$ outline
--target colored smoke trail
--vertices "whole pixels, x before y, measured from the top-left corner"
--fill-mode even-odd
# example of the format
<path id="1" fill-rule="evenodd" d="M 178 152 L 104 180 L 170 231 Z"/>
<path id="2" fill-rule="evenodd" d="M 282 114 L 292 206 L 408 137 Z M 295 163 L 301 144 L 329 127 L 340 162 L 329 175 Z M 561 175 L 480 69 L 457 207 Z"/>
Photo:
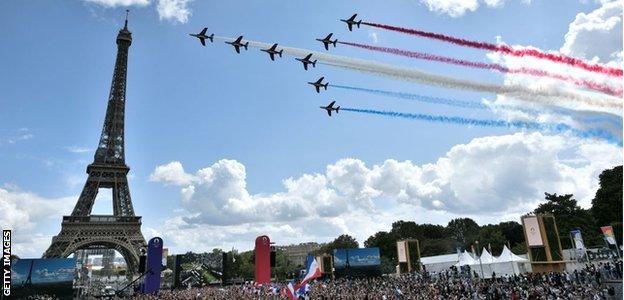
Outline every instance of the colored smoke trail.
<path id="1" fill-rule="evenodd" d="M 485 109 L 488 107 L 482 103 L 476 102 L 464 101 L 460 100 L 427 96 L 409 93 L 388 91 L 382 90 L 357 87 L 340 85 L 330 84 L 329 86 L 333 88 L 345 89 L 350 90 L 363 92 L 385 96 L 417 101 L 425 103 L 440 104 L 450 106 L 463 108 L 478 109 Z"/>
<path id="2" fill-rule="evenodd" d="M 473 126 L 487 127 L 524 129 L 549 132 L 560 133 L 568 132 L 584 138 L 596 138 L 603 139 L 621 146 L 621 142 L 615 138 L 608 131 L 601 129 L 593 129 L 581 130 L 573 128 L 566 124 L 541 123 L 526 121 L 510 121 L 487 119 L 478 119 L 453 116 L 434 115 L 414 113 L 409 113 L 389 111 L 341 107 L 340 111 L 345 111 L 368 114 L 379 115 L 389 117 L 440 123 L 444 123 Z"/>
<path id="3" fill-rule="evenodd" d="M 454 88 L 502 94 L 509 94 L 526 101 L 555 105 L 562 102 L 562 98 L 587 104 L 596 107 L 607 108 L 609 113 L 620 114 L 622 106 L 621 99 L 606 95 L 596 96 L 555 88 L 545 88 L 534 90 L 521 85 L 504 85 L 483 83 L 428 73 L 412 68 L 405 68 L 373 61 L 334 55 L 299 48 L 278 46 L 278 49 L 291 56 L 302 57 L 312 53 L 312 60 L 318 59 L 320 64 L 326 65 L 378 75 L 391 77 L 403 80 L 428 84 L 449 88 Z M 254 41 L 244 40 L 244 42 L 248 42 L 251 47 L 264 49 L 269 48 L 272 44 Z M 234 41 L 234 38 L 214 36 L 215 40 Z"/>
<path id="4" fill-rule="evenodd" d="M 484 110 L 493 109 L 501 109 L 514 111 L 518 111 L 534 115 L 548 112 L 563 115 L 569 116 L 574 120 L 585 123 L 607 123 L 617 125 L 621 128 L 622 118 L 618 116 L 607 114 L 588 111 L 586 112 L 557 107 L 544 110 L 542 109 L 535 109 L 513 105 L 497 104 L 486 104 L 474 101 L 469 101 L 454 99 L 428 96 L 403 92 L 399 92 L 375 89 L 343 85 L 329 84 L 330 87 L 335 88 L 363 92 L 371 94 L 416 101 L 425 103 L 445 105 L 455 107 L 471 109 L 480 109 Z"/>
<path id="5" fill-rule="evenodd" d="M 395 48 L 377 46 L 352 42 L 338 41 L 339 44 L 385 53 L 419 59 L 440 62 L 462 66 L 497 71 L 502 73 L 525 74 L 538 77 L 547 77 L 571 83 L 577 86 L 591 89 L 602 92 L 607 94 L 621 97 L 623 92 L 621 87 L 616 88 L 589 80 L 578 79 L 568 76 L 532 68 L 511 68 L 495 63 L 487 63 L 477 62 L 453 58 L 431 54 L 412 51 Z"/>
<path id="6" fill-rule="evenodd" d="M 484 42 L 474 41 L 455 37 L 437 33 L 423 31 L 415 29 L 404 28 L 390 25 L 367 22 L 362 22 L 362 24 L 378 28 L 404 33 L 442 41 L 462 46 L 498 52 L 509 55 L 519 57 L 529 56 L 547 60 L 558 63 L 562 63 L 571 66 L 593 72 L 618 77 L 622 77 L 624 70 L 596 64 L 589 63 L 581 59 L 571 57 L 561 54 L 548 53 L 541 50 L 528 48 L 516 49 L 507 45 L 500 45 Z"/>

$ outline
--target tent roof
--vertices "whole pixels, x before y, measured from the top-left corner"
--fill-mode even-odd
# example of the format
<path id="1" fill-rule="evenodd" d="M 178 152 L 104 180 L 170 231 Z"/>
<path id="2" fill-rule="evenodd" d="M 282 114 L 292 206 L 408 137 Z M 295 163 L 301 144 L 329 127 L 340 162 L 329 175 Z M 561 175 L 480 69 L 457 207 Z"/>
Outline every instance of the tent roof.
<path id="1" fill-rule="evenodd" d="M 454 263 L 458 262 L 458 256 L 455 252 L 454 254 L 436 255 L 438 256 L 421 257 L 421 263 L 422 263 L 426 265 L 430 264 L 443 263 Z"/>
<path id="2" fill-rule="evenodd" d="M 472 257 L 470 253 L 465 250 L 464 251 L 464 252 L 459 255 L 459 260 L 457 264 L 454 266 L 459 266 L 472 265 L 476 264 L 476 262 L 474 258 Z"/>
<path id="3" fill-rule="evenodd" d="M 528 260 L 519 256 L 516 255 L 509 250 L 506 245 L 505 245 L 502 252 L 500 256 L 495 259 L 495 262 L 499 263 L 500 262 L 527 262 Z"/>
<path id="4" fill-rule="evenodd" d="M 494 263 L 495 261 L 494 257 L 489 253 L 485 247 L 482 250 L 482 252 L 480 258 L 482 264 L 487 264 Z"/>

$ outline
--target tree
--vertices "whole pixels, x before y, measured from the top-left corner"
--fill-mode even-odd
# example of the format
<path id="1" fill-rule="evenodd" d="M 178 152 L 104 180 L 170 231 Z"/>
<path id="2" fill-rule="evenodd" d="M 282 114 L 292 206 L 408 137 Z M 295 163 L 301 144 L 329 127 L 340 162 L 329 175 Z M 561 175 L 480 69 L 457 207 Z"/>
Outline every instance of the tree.
<path id="1" fill-rule="evenodd" d="M 615 222 L 621 222 L 622 218 L 622 203 L 623 189 L 622 185 L 623 177 L 623 166 L 619 166 L 612 169 L 605 170 L 599 175 L 600 187 L 597 191 L 592 203 L 591 211 L 598 227 L 603 226 L 610 225 Z"/>
<path id="2" fill-rule="evenodd" d="M 451 253 L 454 252 L 453 245 L 453 240 L 447 238 L 443 239 L 427 239 L 419 241 L 421 254 L 421 257 L 438 255 Z"/>
<path id="3" fill-rule="evenodd" d="M 358 248 L 359 244 L 355 238 L 347 234 L 343 234 L 338 237 L 333 241 L 322 246 L 320 250 L 321 253 L 332 254 L 334 249 L 341 249 Z"/>
<path id="4" fill-rule="evenodd" d="M 540 204 L 533 212 L 537 214 L 544 214 L 548 213 L 554 216 L 560 236 L 560 239 L 563 249 L 572 247 L 569 237 L 570 231 L 576 229 L 580 229 L 582 233 L 586 246 L 591 246 L 600 245 L 601 242 L 598 234 L 598 230 L 595 226 L 593 217 L 589 210 L 583 209 L 577 205 L 577 201 L 574 199 L 572 194 L 561 195 L 545 193 L 545 198 L 547 202 Z"/>
<path id="5" fill-rule="evenodd" d="M 517 222 L 513 221 L 506 222 L 502 222 L 497 225 L 503 235 L 505 239 L 509 244 L 511 248 L 515 247 L 518 244 L 524 242 L 523 229 L 521 224 Z"/>
<path id="6" fill-rule="evenodd" d="M 396 262 L 396 253 L 397 255 L 396 243 L 397 239 L 394 234 L 384 231 L 380 231 L 369 237 L 364 243 L 364 247 L 378 247 L 380 250 L 380 256 L 392 262 Z"/>
<path id="7" fill-rule="evenodd" d="M 487 250 L 491 245 L 491 250 L 493 253 L 500 254 L 505 243 L 505 238 L 498 225 L 487 225 L 482 227 L 479 231 L 477 238 L 479 242 L 479 247 L 482 247 L 477 251 L 481 252 L 484 246 Z"/>
<path id="8" fill-rule="evenodd" d="M 458 218 L 450 221 L 446 227 L 448 233 L 455 243 L 455 247 L 466 249 L 474 242 L 479 230 L 479 225 L 473 220 L 469 218 Z"/>
<path id="9" fill-rule="evenodd" d="M 418 226 L 415 222 L 411 221 L 405 221 L 401 220 L 393 223 L 392 226 L 391 232 L 398 240 L 405 239 L 418 239 L 417 232 L 418 234 Z"/>

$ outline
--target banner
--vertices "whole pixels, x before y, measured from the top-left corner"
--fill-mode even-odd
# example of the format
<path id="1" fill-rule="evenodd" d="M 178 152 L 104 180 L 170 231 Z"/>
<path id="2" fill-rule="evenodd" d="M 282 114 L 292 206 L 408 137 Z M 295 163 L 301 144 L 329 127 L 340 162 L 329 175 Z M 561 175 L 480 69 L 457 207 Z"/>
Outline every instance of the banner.
<path id="1" fill-rule="evenodd" d="M 158 292 L 160 285 L 161 273 L 162 265 L 163 243 L 162 239 L 159 237 L 154 237 L 148 242 L 148 246 L 146 262 L 146 267 L 145 272 L 147 273 L 145 277 L 144 286 L 144 290 L 143 290 L 145 294 L 150 294 Z"/>
<path id="2" fill-rule="evenodd" d="M 527 243 L 529 247 L 534 246 L 544 246 L 539 225 L 538 220 L 536 216 L 530 216 L 523 218 L 523 222 L 525 233 L 527 237 Z"/>
<path id="3" fill-rule="evenodd" d="M 371 248 L 363 248 L 347 249 L 348 257 L 348 262 L 350 267 L 361 267 L 380 266 L 380 255 L 378 247 L 373 247 Z"/>
<path id="4" fill-rule="evenodd" d="M 406 243 L 408 242 L 404 241 L 397 241 L 397 245 L 398 261 L 400 263 L 406 263 L 407 261 L 407 254 L 406 249 L 407 251 Z"/>
<path id="5" fill-rule="evenodd" d="M 581 233 L 581 231 L 579 230 L 572 230 L 570 234 L 571 234 L 574 244 L 575 249 L 580 250 L 584 250 L 585 248 L 585 247 Z"/>
<path id="6" fill-rule="evenodd" d="M 76 278 L 76 258 L 49 258 L 47 259 L 19 259 L 12 261 L 12 276 L 11 299 L 41 299 L 44 295 L 52 299 L 73 299 L 73 282 Z"/>
<path id="7" fill-rule="evenodd" d="M 604 226 L 600 228 L 604 236 L 604 238 L 608 243 L 612 245 L 616 245 L 616 242 L 613 230 L 614 229 L 610 226 Z"/>

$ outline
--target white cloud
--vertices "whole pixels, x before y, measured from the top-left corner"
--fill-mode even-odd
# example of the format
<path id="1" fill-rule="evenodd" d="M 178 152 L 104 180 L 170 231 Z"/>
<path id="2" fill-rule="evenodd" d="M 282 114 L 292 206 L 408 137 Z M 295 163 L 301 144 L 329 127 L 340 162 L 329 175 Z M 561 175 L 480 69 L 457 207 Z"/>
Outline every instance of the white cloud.
<path id="1" fill-rule="evenodd" d="M 63 215 L 70 213 L 76 199 L 73 197 L 68 197 L 53 199 L 45 198 L 29 192 L 22 191 L 15 186 L 6 185 L 0 188 L 0 224 L 3 229 L 12 229 L 12 240 L 14 247 L 14 253 L 22 257 L 39 257 L 48 246 L 51 240 L 51 235 L 41 233 L 41 227 L 50 222 L 56 223 L 58 228 Z"/>
<path id="2" fill-rule="evenodd" d="M 188 7 L 188 3 L 193 0 L 158 0 L 157 9 L 159 14 L 159 18 L 172 21 L 176 21 L 182 23 L 187 23 L 188 19 L 191 14 L 191 11 Z"/>
<path id="3" fill-rule="evenodd" d="M 208 250 L 212 247 L 230 248 L 237 245 L 248 249 L 257 235 L 267 234 L 281 244 L 305 241 L 328 241 L 343 233 L 353 234 L 361 242 L 376 231 L 388 229 L 393 221 L 402 219 L 443 224 L 457 216 L 469 216 L 480 222 L 496 222 L 502 220 L 517 220 L 519 216 L 534 209 L 543 198 L 543 192 L 573 193 L 583 207 L 588 207 L 598 186 L 598 176 L 602 170 L 621 164 L 623 156 L 619 147 L 597 140 L 586 140 L 568 136 L 550 136 L 539 133 L 519 133 L 511 135 L 477 138 L 466 144 L 456 145 L 435 162 L 421 165 L 408 161 L 387 160 L 380 164 L 368 166 L 360 160 L 351 158 L 342 159 L 328 166 L 324 174 L 306 174 L 283 181 L 284 191 L 270 194 L 251 194 L 246 187 L 246 171 L 243 165 L 233 160 L 221 160 L 195 173 L 191 184 L 179 184 L 183 194 L 181 205 L 184 210 L 168 220 L 156 231 L 172 241 L 174 249 L 201 249 Z M 209 242 L 205 236 L 212 236 Z"/>
<path id="4" fill-rule="evenodd" d="M 92 149 L 85 147 L 71 146 L 64 148 L 68 151 L 72 153 L 84 153 L 93 151 Z"/>
<path id="5" fill-rule="evenodd" d="M 184 185 L 191 183 L 194 177 L 185 172 L 181 163 L 177 161 L 173 161 L 165 165 L 158 166 L 150 176 L 150 181 L 164 182 L 169 184 Z"/>
<path id="6" fill-rule="evenodd" d="M 478 0 L 421 0 L 422 3 L 426 4 L 430 11 L 433 11 L 439 13 L 446 14 L 452 17 L 459 17 L 464 15 L 468 11 L 475 11 L 479 6 Z"/>
<path id="7" fill-rule="evenodd" d="M 146 6 L 150 4 L 150 0 L 83 0 L 87 2 L 93 3 L 107 7 L 129 6 Z"/>
<path id="8" fill-rule="evenodd" d="M 505 0 L 484 0 L 485 4 L 490 7 L 502 7 L 504 4 Z"/>
<path id="9" fill-rule="evenodd" d="M 374 44 L 378 43 L 379 39 L 378 33 L 376 31 L 370 30 L 369 29 L 368 36 L 372 41 Z"/>
<path id="10" fill-rule="evenodd" d="M 622 9 L 623 1 L 606 2 L 599 8 L 589 13 L 578 13 L 574 21 L 569 25 L 569 29 L 565 36 L 565 41 L 560 50 L 564 54 L 587 59 L 603 63 L 610 63 L 621 68 L 623 35 L 622 28 L 622 17 L 623 11 Z"/>
<path id="11" fill-rule="evenodd" d="M 19 190 L 16 186 L 6 186 L 0 189 L 0 223 L 4 228 L 21 229 L 31 229 L 35 227 L 36 223 L 45 218 L 58 218 L 64 213 L 68 213 L 72 206 L 72 203 L 75 199 L 68 197 L 56 199 L 47 199 L 32 193 Z"/>
<path id="12" fill-rule="evenodd" d="M 187 23 L 190 16 L 191 16 L 192 12 L 188 5 L 192 0 L 118 0 L 83 0 L 85 1 L 109 8 L 135 6 L 142 7 L 149 6 L 154 2 L 156 2 L 156 9 L 159 15 L 159 20 L 166 20 L 181 23 Z"/>
<path id="13" fill-rule="evenodd" d="M 622 45 L 621 0 L 617 3 L 608 3 L 588 14 L 580 13 L 570 25 L 564 44 L 560 51 L 567 55 L 589 58 L 621 67 Z M 621 109 L 609 109 L 591 106 L 575 102 L 563 102 L 555 108 L 536 104 L 532 105 L 524 104 L 518 109 L 496 109 L 497 105 L 517 106 L 518 102 L 511 97 L 498 95 L 494 101 L 486 101 L 487 104 L 494 104 L 494 112 L 503 118 L 509 120 L 515 120 L 536 121 L 542 123 L 564 123 L 580 130 L 601 130 L 611 135 L 614 142 L 622 143 L 622 128 Z M 503 55 L 499 53 L 488 53 L 489 59 L 511 69 L 527 68 L 545 70 L 551 73 L 569 76 L 576 79 L 608 86 L 615 90 L 622 90 L 622 83 L 620 79 L 541 59 L 530 57 L 518 57 Z M 504 76 L 504 84 L 509 85 L 519 85 L 526 86 L 536 89 L 548 89 L 556 87 L 571 89 L 582 92 L 584 88 L 569 82 L 551 78 L 509 73 Z M 619 22 L 618 27 L 613 25 Z"/>
<path id="14" fill-rule="evenodd" d="M 435 0 L 420 0 L 420 2 L 426 5 L 429 10 L 437 13 L 449 15 L 451 17 L 460 17 L 469 12 L 473 12 L 477 10 L 480 6 L 480 2 L 484 3 L 487 7 L 494 8 L 502 8 L 507 0 Z M 520 2 L 527 5 L 531 4 L 531 0 L 521 0 Z"/>

